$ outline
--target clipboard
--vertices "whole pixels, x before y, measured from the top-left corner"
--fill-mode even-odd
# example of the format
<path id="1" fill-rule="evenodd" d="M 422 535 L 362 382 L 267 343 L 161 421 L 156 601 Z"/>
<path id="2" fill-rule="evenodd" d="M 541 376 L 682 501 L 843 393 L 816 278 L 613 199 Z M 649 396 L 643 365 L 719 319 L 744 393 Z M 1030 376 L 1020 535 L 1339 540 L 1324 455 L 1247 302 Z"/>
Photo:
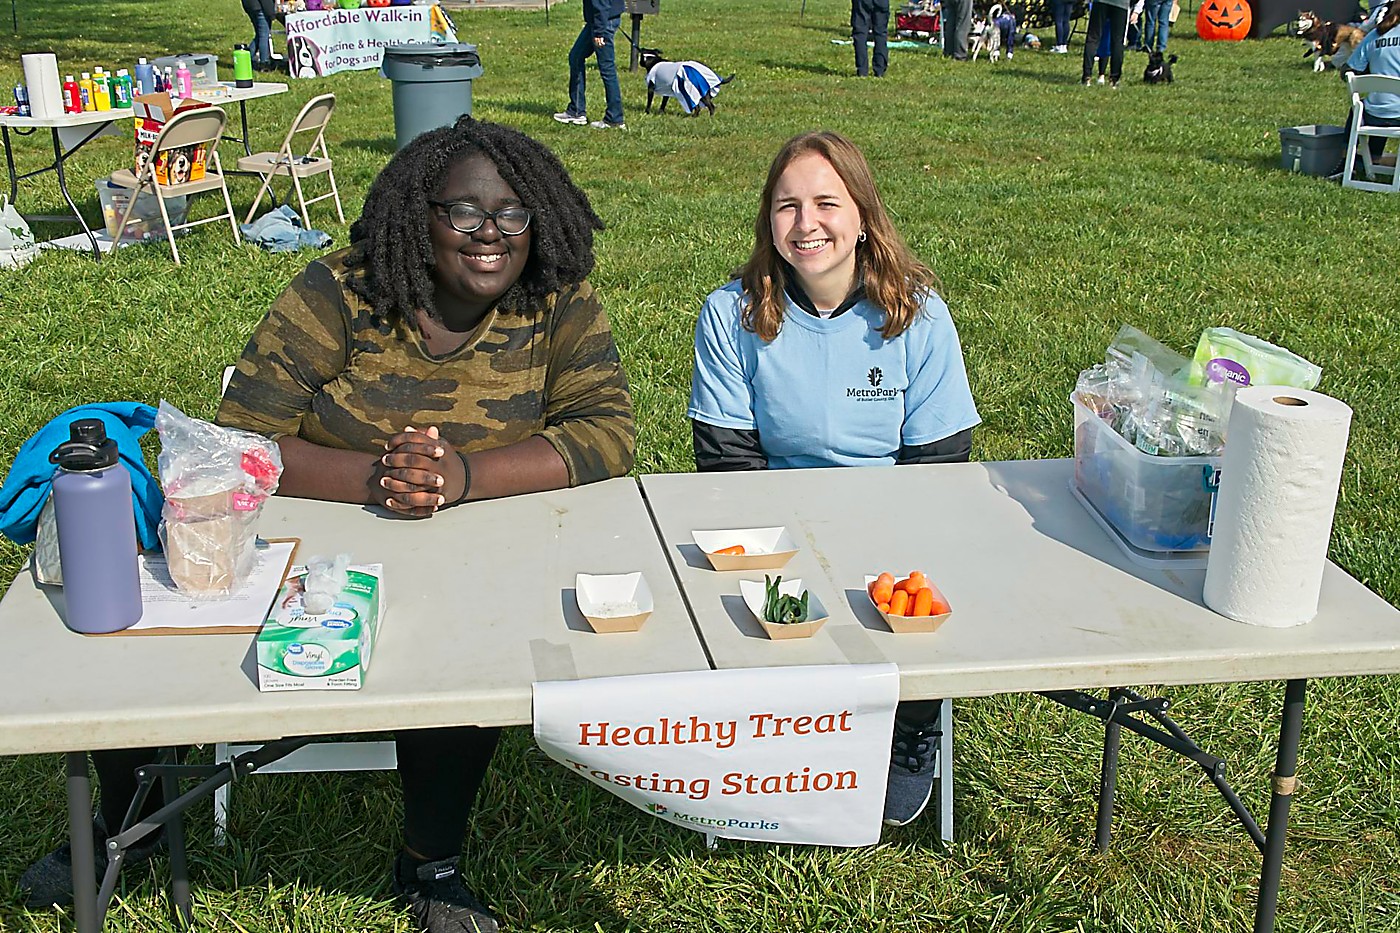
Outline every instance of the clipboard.
<path id="1" fill-rule="evenodd" d="M 170 578 L 162 553 L 140 554 L 143 617 L 134 626 L 121 631 L 91 636 L 102 637 L 225 634 L 256 634 L 260 629 L 294 561 L 300 545 L 300 538 L 259 539 L 259 550 L 265 550 L 248 581 L 228 599 L 197 600 L 180 593 Z"/>

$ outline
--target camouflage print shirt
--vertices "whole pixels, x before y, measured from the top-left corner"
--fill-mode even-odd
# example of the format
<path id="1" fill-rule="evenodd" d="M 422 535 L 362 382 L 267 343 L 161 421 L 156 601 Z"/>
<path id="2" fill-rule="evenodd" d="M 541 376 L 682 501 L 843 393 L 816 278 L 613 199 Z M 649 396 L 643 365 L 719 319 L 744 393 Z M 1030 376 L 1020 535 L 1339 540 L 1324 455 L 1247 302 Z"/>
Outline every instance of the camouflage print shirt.
<path id="1" fill-rule="evenodd" d="M 430 356 L 418 331 L 405 321 L 386 321 L 346 287 L 347 279 L 362 272 L 344 266 L 345 250 L 312 262 L 275 301 L 242 354 L 217 415 L 217 422 L 274 437 L 293 435 L 322 446 L 372 452 L 406 426 L 438 425 L 443 437 L 460 452 L 498 448 L 539 434 L 551 443 L 566 463 L 571 486 L 626 474 L 633 462 L 635 428 L 628 386 L 605 312 L 588 282 L 560 291 L 529 313 L 493 310 L 459 350 L 441 357 Z"/>

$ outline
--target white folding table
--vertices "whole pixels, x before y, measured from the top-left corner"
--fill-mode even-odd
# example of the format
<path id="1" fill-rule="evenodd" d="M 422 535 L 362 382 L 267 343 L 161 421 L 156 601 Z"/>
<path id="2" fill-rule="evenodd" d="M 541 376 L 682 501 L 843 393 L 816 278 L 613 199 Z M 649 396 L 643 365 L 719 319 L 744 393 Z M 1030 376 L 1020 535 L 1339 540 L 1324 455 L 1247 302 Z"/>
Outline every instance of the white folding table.
<path id="1" fill-rule="evenodd" d="M 0 754 L 66 752 L 79 933 L 94 933 L 101 925 L 91 854 L 91 804 L 86 752 L 92 749 L 158 746 L 463 725 L 497 726 L 530 723 L 533 682 L 710 668 L 633 478 L 620 478 L 595 485 L 471 504 L 421 520 L 399 519 L 360 506 L 278 498 L 269 501 L 259 529 L 265 537 L 300 537 L 300 557 L 347 552 L 357 561 L 384 563 L 385 614 L 366 683 L 359 691 L 258 692 L 252 635 L 80 636 L 62 626 L 62 590 L 38 587 L 22 572 L 0 603 L 0 634 L 8 648 L 0 654 Z M 573 591 L 576 573 L 644 572 L 655 600 L 655 612 L 639 632 L 597 636 L 578 612 Z M 169 822 L 176 905 L 188 917 L 189 898 L 177 815 Z M 236 761 L 211 781 L 225 784 Z M 246 758 L 243 774 L 264 761 Z"/>
<path id="2" fill-rule="evenodd" d="M 1104 720 L 1106 732 L 1098 842 L 1106 846 L 1120 729 L 1127 728 L 1201 763 L 1264 854 L 1255 930 L 1272 930 L 1307 678 L 1400 673 L 1400 612 L 1330 562 L 1325 570 L 1319 614 L 1311 623 L 1287 630 L 1238 624 L 1207 609 L 1201 600 L 1204 571 L 1152 571 L 1131 562 L 1070 494 L 1071 460 L 1050 460 L 858 469 L 655 475 L 642 477 L 643 492 L 716 669 L 788 665 L 895 662 L 900 668 L 902 699 L 1036 692 Z M 1136 696 L 1123 685 L 1228 683 L 1277 679 L 1287 684 L 1267 833 L 1260 830 L 1224 780 L 1223 763 L 1200 750 L 1165 714 L 1165 701 Z M 832 617 L 813 638 L 768 642 L 738 597 L 737 578 L 761 579 L 761 574 L 716 573 L 691 541 L 692 530 L 785 525 L 801 549 L 781 573 L 798 578 L 824 602 Z M 864 574 L 924 570 L 948 598 L 954 613 L 936 633 L 895 635 L 885 625 L 863 591 Z M 1107 700 L 1083 692 L 1107 687 Z"/>
<path id="3" fill-rule="evenodd" d="M 10 202 L 16 202 L 19 182 L 51 171 L 55 173 L 61 193 L 72 215 L 24 215 L 30 220 L 67 222 L 75 219 L 88 239 L 95 259 L 100 261 L 101 251 L 98 238 L 79 211 L 67 185 L 65 163 L 91 141 L 104 134 L 116 132 L 117 121 L 133 119 L 131 109 L 111 109 L 47 117 L 28 117 L 0 114 L 0 138 L 3 142 L 10 187 Z M 248 100 L 272 96 L 286 92 L 289 86 L 285 83 L 259 82 L 248 88 L 240 88 L 228 83 L 222 84 L 217 94 L 195 91 L 193 97 L 215 105 L 238 102 L 242 136 L 229 138 L 242 144 L 246 155 L 251 155 L 246 106 Z M 38 169 L 22 173 L 17 171 L 11 130 L 18 136 L 30 136 L 40 129 L 50 130 L 54 160 Z"/>

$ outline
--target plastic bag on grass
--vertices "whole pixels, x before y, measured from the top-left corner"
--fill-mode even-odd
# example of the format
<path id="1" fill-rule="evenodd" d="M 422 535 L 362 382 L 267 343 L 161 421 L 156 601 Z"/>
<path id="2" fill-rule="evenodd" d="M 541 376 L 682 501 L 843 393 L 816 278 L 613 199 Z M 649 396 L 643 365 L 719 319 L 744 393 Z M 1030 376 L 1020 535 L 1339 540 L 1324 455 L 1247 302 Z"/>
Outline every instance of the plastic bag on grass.
<path id="1" fill-rule="evenodd" d="M 38 252 L 38 247 L 28 224 L 9 200 L 8 195 L 0 195 L 0 268 L 20 268 L 32 261 Z"/>

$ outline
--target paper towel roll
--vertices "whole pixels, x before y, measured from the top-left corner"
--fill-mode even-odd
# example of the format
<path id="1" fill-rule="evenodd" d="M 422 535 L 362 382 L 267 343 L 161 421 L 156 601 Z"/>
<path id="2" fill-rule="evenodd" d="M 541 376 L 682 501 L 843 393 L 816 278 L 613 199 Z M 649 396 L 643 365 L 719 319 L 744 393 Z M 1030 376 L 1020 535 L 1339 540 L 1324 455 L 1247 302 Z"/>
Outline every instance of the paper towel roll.
<path id="1" fill-rule="evenodd" d="M 42 118 L 63 116 L 62 91 L 55 54 L 27 54 L 22 56 L 22 64 L 32 115 Z"/>
<path id="2" fill-rule="evenodd" d="M 1316 392 L 1277 386 L 1250 386 L 1237 392 L 1229 420 L 1204 590 L 1204 603 L 1227 617 L 1252 625 L 1287 627 L 1309 622 L 1316 614 L 1352 412 L 1346 404 Z"/>

